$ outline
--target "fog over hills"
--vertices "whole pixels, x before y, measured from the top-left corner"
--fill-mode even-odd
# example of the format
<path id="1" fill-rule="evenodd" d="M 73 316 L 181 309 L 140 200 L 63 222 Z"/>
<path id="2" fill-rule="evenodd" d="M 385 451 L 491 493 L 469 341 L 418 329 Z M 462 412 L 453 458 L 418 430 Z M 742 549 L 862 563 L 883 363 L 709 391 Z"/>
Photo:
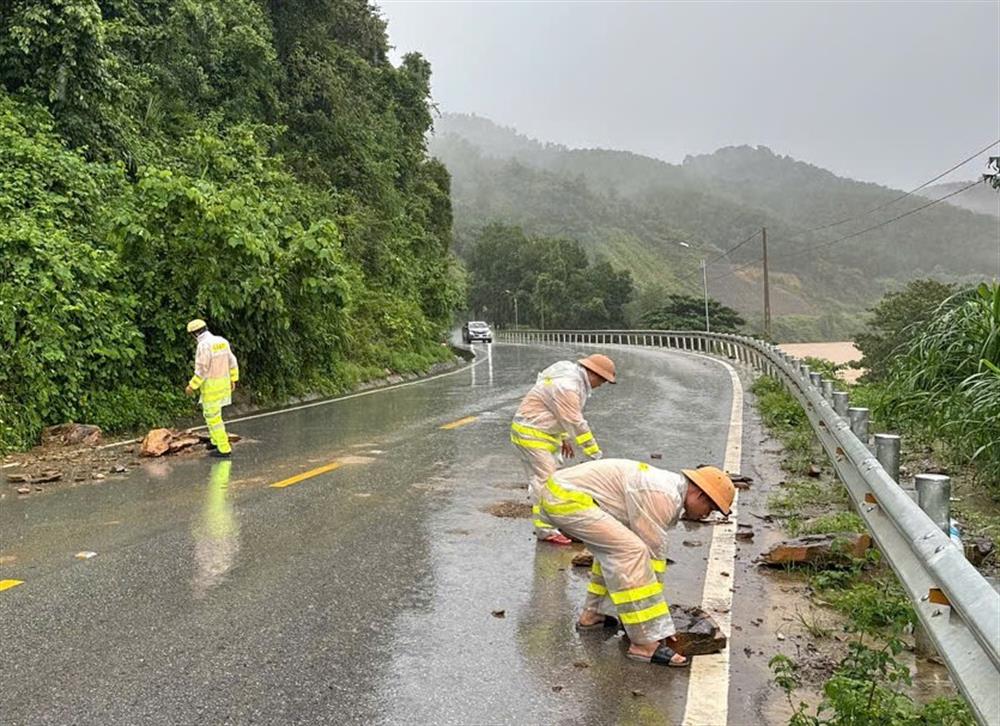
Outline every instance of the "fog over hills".
<path id="1" fill-rule="evenodd" d="M 576 149 L 535 140 L 476 116 L 447 114 L 437 119 L 429 150 L 447 165 L 452 175 L 456 246 L 459 252 L 485 223 L 496 221 L 519 225 L 531 234 L 574 237 L 590 252 L 629 270 L 644 289 L 701 293 L 700 259 L 712 259 L 766 226 L 772 285 L 772 304 L 776 334 L 783 338 L 833 339 L 849 335 L 859 326 L 859 314 L 888 290 L 916 277 L 971 281 L 997 275 L 1000 218 L 941 203 L 863 234 L 856 234 L 928 203 L 928 199 L 916 194 L 897 201 L 903 191 L 840 177 L 826 170 L 760 146 L 725 147 L 711 154 L 687 157 L 680 166 L 622 150 Z M 752 321 L 761 318 L 761 247 L 759 235 L 709 267 L 709 294 L 743 312 Z M 951 199 L 988 210 L 992 191 L 981 185 Z M 934 199 L 952 190 L 941 187 L 920 191 Z M 972 162 L 967 168 L 973 177 L 981 171 Z"/>

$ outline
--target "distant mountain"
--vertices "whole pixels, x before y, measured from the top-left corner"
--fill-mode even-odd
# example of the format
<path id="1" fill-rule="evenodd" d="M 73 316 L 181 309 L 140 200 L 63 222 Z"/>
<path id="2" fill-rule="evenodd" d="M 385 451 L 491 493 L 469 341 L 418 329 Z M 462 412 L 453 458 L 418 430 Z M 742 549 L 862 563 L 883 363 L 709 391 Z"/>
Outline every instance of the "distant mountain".
<path id="1" fill-rule="evenodd" d="M 946 203 L 975 212 L 1000 218 L 1000 194 L 983 183 L 947 200 Z M 920 192 L 922 196 L 932 199 L 937 199 L 956 191 L 970 184 L 973 180 L 967 181 L 946 183 L 930 186 Z"/>
<path id="2" fill-rule="evenodd" d="M 518 224 L 530 233 L 577 238 L 588 251 L 629 269 L 646 292 L 665 291 L 700 292 L 700 257 L 712 258 L 766 226 L 767 230 L 776 334 L 786 338 L 836 339 L 852 333 L 860 324 L 859 314 L 886 291 L 918 275 L 970 281 L 994 274 L 1000 228 L 998 219 L 942 204 L 836 244 L 828 244 L 927 203 L 917 195 L 865 215 L 901 195 L 898 190 L 838 177 L 827 170 L 778 154 L 765 147 L 727 147 L 708 155 L 690 156 L 679 166 L 625 151 L 580 149 L 540 142 L 478 116 L 446 114 L 436 121 L 429 149 L 451 170 L 457 252 L 490 220 Z M 758 236 L 709 268 L 710 293 L 755 321 L 761 318 L 760 240 Z M 809 231 L 847 219 L 853 221 Z"/>

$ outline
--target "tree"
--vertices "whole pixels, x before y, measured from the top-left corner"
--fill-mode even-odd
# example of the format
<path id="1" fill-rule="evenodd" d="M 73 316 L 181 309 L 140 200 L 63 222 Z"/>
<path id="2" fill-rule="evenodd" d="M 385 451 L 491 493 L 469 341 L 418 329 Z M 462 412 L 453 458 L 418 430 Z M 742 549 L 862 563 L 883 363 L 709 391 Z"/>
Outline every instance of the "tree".
<path id="1" fill-rule="evenodd" d="M 705 299 L 681 294 L 670 294 L 668 298 L 668 302 L 642 316 L 641 321 L 642 326 L 653 329 L 672 330 L 705 330 Z M 735 310 L 709 298 L 709 319 L 712 332 L 735 333 L 746 322 Z"/>
<path id="2" fill-rule="evenodd" d="M 869 309 L 870 319 L 866 330 L 855 337 L 855 343 L 863 355 L 861 364 L 866 370 L 865 377 L 870 380 L 883 379 L 888 373 L 893 358 L 916 334 L 920 325 L 930 319 L 941 304 L 956 292 L 955 285 L 942 283 L 932 279 L 919 279 L 910 282 L 901 290 L 888 293 L 873 307 Z"/>

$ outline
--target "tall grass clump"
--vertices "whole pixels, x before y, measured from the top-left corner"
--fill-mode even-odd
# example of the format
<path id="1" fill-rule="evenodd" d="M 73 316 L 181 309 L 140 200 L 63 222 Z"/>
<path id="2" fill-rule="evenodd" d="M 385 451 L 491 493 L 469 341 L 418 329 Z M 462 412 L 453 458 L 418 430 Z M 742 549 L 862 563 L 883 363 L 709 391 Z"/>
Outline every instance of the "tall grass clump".
<path id="1" fill-rule="evenodd" d="M 958 461 L 971 463 L 977 477 L 988 486 L 994 496 L 1000 497 L 1000 285 L 984 283 L 975 288 L 962 291 L 944 301 L 933 316 L 918 327 L 893 361 L 885 390 L 879 403 L 885 419 L 912 431 L 929 441 L 940 440 L 946 444 L 950 455 Z"/>

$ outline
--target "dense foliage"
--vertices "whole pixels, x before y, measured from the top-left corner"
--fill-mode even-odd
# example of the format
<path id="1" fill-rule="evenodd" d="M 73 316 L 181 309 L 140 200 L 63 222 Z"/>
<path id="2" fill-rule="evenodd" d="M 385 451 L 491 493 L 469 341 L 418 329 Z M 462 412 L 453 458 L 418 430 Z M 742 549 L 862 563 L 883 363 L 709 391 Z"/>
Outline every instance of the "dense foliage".
<path id="1" fill-rule="evenodd" d="M 615 268 L 605 260 L 591 261 L 579 243 L 561 238 L 527 237 L 520 228 L 494 224 L 484 228 L 465 253 L 470 277 L 470 303 L 474 315 L 503 325 L 518 324 L 553 329 L 625 327 L 625 307 L 632 298 L 633 284 L 629 273 Z"/>
<path id="2" fill-rule="evenodd" d="M 43 424 L 82 418 L 115 430 L 154 422 L 189 408 L 179 394 L 193 353 L 183 323 L 199 315 L 232 341 L 248 385 L 258 397 L 274 400 L 297 392 L 341 390 L 363 376 L 422 367 L 444 355 L 438 341 L 463 293 L 461 276 L 451 255 L 450 178 L 443 165 L 427 156 L 424 140 L 431 125 L 429 64 L 416 53 L 396 67 L 389 63 L 385 23 L 366 0 L 10 0 L 0 6 L 0 449 L 29 444 Z"/>
<path id="3" fill-rule="evenodd" d="M 687 295 L 670 294 L 660 306 L 644 314 L 640 320 L 640 327 L 663 330 L 705 330 L 705 300 Z M 734 310 L 711 298 L 708 301 L 708 319 L 711 331 L 721 333 L 736 333 L 746 321 Z"/>
<path id="4" fill-rule="evenodd" d="M 928 200 L 913 195 L 894 203 L 900 192 L 877 185 L 853 181 L 760 147 L 727 148 L 674 165 L 632 153 L 599 149 L 574 149 L 540 143 L 478 117 L 446 115 L 437 123 L 431 149 L 453 173 L 456 241 L 460 254 L 486 223 L 497 221 L 521 226 L 528 235 L 576 238 L 591 255 L 598 255 L 631 272 L 640 290 L 661 285 L 669 293 L 701 294 L 699 262 L 767 227 L 773 330 L 779 340 L 847 340 L 863 325 L 860 313 L 901 282 L 926 275 L 974 285 L 996 270 L 997 219 L 941 204 L 836 245 L 801 252 L 919 207 Z M 740 313 L 753 331 L 762 332 L 761 244 L 759 235 L 708 268 L 709 294 Z M 814 227 L 855 217 L 860 220 L 806 233 Z M 878 213 L 864 213 L 885 204 Z"/>
<path id="5" fill-rule="evenodd" d="M 911 329 L 911 337 L 891 364 L 885 385 L 876 397 L 876 415 L 929 441 L 940 440 L 947 444 L 949 452 L 957 461 L 971 461 L 984 483 L 1000 497 L 1000 285 L 995 283 L 961 291 L 943 302 L 928 321 Z"/>
<path id="6" fill-rule="evenodd" d="M 868 327 L 855 336 L 855 343 L 863 355 L 861 365 L 866 371 L 865 376 L 866 380 L 880 380 L 886 377 L 896 356 L 911 339 L 914 331 L 932 316 L 942 303 L 956 292 L 955 286 L 930 279 L 919 279 L 908 283 L 902 290 L 890 292 L 869 310 L 870 320 Z"/>

